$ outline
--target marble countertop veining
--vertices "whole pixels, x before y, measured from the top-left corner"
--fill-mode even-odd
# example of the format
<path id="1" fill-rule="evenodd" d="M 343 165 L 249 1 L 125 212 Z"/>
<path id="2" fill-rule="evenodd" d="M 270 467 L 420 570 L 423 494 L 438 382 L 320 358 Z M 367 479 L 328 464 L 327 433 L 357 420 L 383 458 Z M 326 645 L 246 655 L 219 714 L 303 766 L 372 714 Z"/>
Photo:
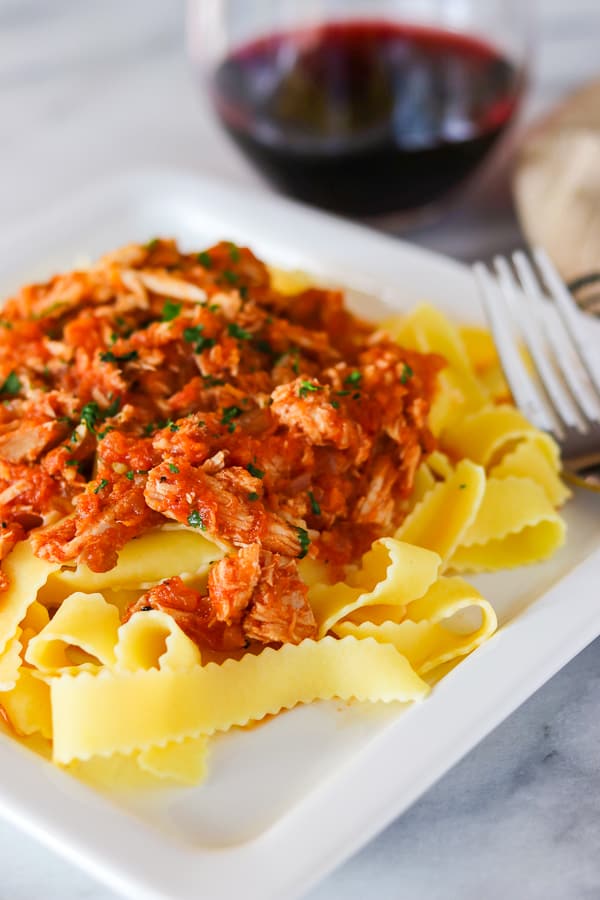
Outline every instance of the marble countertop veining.
<path id="1" fill-rule="evenodd" d="M 600 639 L 584 651 L 455 767 L 403 816 L 309 894 L 309 900 L 359 900 L 375 893 L 380 900 L 599 900 L 600 884 Z M 95 178 L 143 164 L 156 163 L 212 171 L 244 185 L 261 182 L 218 130 L 187 66 L 183 50 L 183 4 L 161 0 L 105 0 L 101 3 L 59 0 L 0 0 L 0 231 Z M 544 111 L 571 88 L 600 72 L 600 0 L 538 0 L 538 54 L 524 116 L 525 122 Z M 423 245 L 467 259 L 512 247 L 520 239 L 507 195 L 504 166 L 498 165 L 489 177 L 486 191 L 472 193 L 442 221 L 406 235 Z M 112 892 L 5 823 L 0 823 L 0 900 L 113 900 Z"/>

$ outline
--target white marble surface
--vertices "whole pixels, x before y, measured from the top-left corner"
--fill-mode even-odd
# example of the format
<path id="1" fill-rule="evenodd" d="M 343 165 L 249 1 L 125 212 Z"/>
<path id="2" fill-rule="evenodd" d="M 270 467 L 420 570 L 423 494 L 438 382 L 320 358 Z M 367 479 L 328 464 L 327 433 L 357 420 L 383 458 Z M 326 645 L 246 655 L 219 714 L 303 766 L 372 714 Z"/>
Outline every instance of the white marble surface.
<path id="1" fill-rule="evenodd" d="M 596 900 L 600 895 L 600 644 L 594 643 L 461 762 L 407 813 L 311 893 L 310 900 L 354 900 L 376 894 L 380 900 L 505 900 Z M 259 180 L 226 141 L 212 121 L 188 69 L 183 51 L 183 10 L 181 4 L 166 0 L 0 0 L 0 231 L 92 179 L 143 163 L 161 163 L 217 172 L 240 183 L 259 184 Z M 600 72 L 600 0 L 539 0 L 539 51 L 524 121 L 542 112 L 571 87 Z M 111 892 L 4 823 L 0 823 L 0 900 L 111 900 Z M 506 166 L 497 166 L 484 191 L 463 201 L 443 222 L 408 235 L 413 240 L 467 259 L 510 247 L 519 240 L 505 185 Z"/>

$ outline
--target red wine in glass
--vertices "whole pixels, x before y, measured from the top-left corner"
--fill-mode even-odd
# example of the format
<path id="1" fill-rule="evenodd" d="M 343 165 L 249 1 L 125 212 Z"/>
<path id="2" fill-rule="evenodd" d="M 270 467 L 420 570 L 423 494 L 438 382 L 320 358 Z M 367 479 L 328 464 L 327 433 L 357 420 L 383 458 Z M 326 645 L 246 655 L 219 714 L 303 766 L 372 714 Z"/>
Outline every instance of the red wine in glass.
<path id="1" fill-rule="evenodd" d="M 214 103 L 224 126 L 242 149 L 277 187 L 310 203 L 350 215 L 369 216 L 419 207 L 438 199 L 464 180 L 478 165 L 509 124 L 517 108 L 523 84 L 521 71 L 490 44 L 471 36 L 422 26 L 379 21 L 349 21 L 273 34 L 233 50 L 214 71 L 211 84 Z"/>

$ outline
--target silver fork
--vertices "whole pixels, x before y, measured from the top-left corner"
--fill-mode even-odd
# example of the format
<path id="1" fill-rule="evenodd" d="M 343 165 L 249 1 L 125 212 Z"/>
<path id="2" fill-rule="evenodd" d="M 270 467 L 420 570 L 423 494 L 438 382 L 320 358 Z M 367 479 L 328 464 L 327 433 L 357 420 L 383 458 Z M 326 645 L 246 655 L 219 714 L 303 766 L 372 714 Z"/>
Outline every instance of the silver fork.
<path id="1" fill-rule="evenodd" d="M 494 257 L 494 271 L 481 262 L 474 263 L 473 269 L 504 373 L 516 404 L 532 424 L 552 434 L 560 445 L 565 475 L 583 486 L 600 492 L 600 330 L 597 322 L 581 313 L 545 251 L 535 248 L 530 259 L 523 251 L 514 252 L 511 260 L 501 256 Z M 534 372 L 530 371 L 519 348 L 523 343 L 528 350 Z"/>

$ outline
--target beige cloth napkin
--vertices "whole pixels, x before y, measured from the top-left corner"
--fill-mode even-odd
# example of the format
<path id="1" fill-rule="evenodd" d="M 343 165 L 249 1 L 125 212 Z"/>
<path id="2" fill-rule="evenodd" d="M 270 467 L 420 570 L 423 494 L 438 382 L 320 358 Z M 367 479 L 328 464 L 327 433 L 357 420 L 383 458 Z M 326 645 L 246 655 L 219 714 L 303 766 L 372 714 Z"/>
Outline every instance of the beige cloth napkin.
<path id="1" fill-rule="evenodd" d="M 518 156 L 513 185 L 516 205 L 523 229 L 530 244 L 545 246 L 566 282 L 584 282 L 576 291 L 577 300 L 590 311 L 600 312 L 600 79 L 575 92 L 550 116 L 534 129 L 526 139 Z"/>

